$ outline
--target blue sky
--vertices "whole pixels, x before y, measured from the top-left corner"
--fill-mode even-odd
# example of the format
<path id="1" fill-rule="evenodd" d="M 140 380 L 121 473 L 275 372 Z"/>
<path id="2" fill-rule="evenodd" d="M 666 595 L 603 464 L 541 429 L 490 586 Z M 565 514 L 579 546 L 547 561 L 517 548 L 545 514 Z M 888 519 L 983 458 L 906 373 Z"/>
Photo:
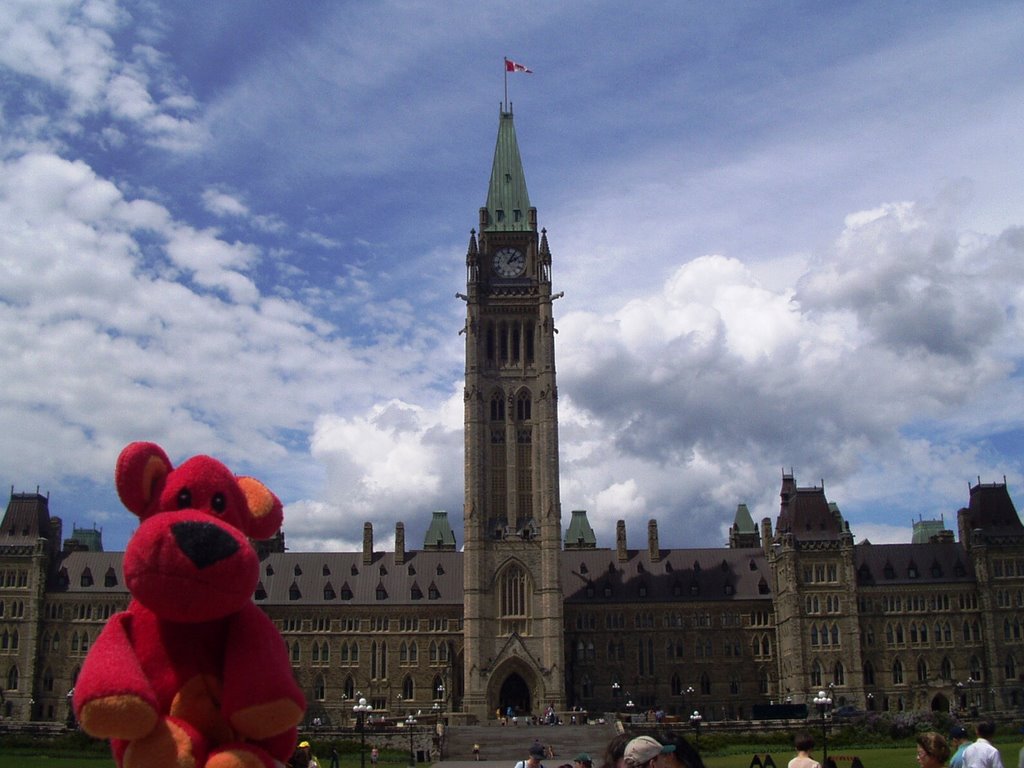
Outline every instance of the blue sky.
<path id="1" fill-rule="evenodd" d="M 0 5 L 0 360 L 0 478 L 17 491 L 47 492 L 66 527 L 100 525 L 108 548 L 121 549 L 135 525 L 112 491 L 112 467 L 123 444 L 140 438 L 159 442 L 176 461 L 205 452 L 266 481 L 286 503 L 286 540 L 294 550 L 358 548 L 364 520 L 373 521 L 379 546 L 389 546 L 399 519 L 416 545 L 434 509 L 447 509 L 462 541 L 462 327 L 465 249 L 486 191 L 508 56 L 534 70 L 508 79 L 530 196 L 551 243 L 557 304 L 563 521 L 572 509 L 587 509 L 601 545 L 613 545 L 615 520 L 625 519 L 631 544 L 644 542 L 647 519 L 657 518 L 667 547 L 720 545 L 739 502 L 758 519 L 777 515 L 781 472 L 792 469 L 800 485 L 824 484 L 859 540 L 908 541 L 911 519 L 943 516 L 952 524 L 972 482 L 1006 481 L 1019 505 L 1024 474 L 1024 167 L 1019 160 L 1024 110 L 1024 6 L 1017 2 L 922 3 L 320 2 L 185 3 L 16 1 Z"/>

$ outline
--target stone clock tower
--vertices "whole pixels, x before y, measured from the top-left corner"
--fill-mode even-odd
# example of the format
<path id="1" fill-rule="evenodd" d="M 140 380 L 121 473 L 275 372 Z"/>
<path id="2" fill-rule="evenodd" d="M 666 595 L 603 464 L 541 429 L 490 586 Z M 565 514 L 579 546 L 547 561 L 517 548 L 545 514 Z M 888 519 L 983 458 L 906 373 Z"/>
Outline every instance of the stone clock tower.
<path id="1" fill-rule="evenodd" d="M 466 303 L 464 569 L 465 710 L 481 719 L 512 705 L 519 713 L 540 713 L 548 703 L 564 709 L 563 598 L 559 572 L 560 528 L 557 396 L 551 282 L 551 257 L 545 231 L 538 232 L 536 210 L 530 204 L 511 112 L 502 111 L 486 203 L 479 213 L 479 231 L 471 234 L 466 260 L 467 280 Z"/>

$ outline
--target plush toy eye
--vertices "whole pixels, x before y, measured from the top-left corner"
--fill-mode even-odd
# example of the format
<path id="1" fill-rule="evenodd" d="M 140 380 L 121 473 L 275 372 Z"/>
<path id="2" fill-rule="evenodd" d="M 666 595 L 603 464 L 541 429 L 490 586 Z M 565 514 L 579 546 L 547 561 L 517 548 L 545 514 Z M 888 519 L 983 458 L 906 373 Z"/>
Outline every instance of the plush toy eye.
<path id="1" fill-rule="evenodd" d="M 220 492 L 216 492 L 211 499 L 211 506 L 214 511 L 218 513 L 222 513 L 226 510 L 227 503 L 225 495 Z"/>
<path id="2" fill-rule="evenodd" d="M 184 487 L 179 490 L 177 497 L 177 501 L 178 509 L 184 509 L 192 507 L 192 495 L 190 489 Z"/>

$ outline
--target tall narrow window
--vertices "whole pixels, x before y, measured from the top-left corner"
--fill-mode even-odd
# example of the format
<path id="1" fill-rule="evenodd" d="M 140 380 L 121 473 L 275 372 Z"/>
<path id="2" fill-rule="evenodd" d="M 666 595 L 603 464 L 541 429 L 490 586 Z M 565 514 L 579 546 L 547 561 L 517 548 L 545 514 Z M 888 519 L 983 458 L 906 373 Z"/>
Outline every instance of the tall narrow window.
<path id="1" fill-rule="evenodd" d="M 524 520 L 533 517 L 533 462 L 532 427 L 530 423 L 532 416 L 532 402 L 530 392 L 525 390 L 518 395 L 516 402 L 517 437 L 516 456 L 516 487 L 518 511 L 518 517 Z"/>
<path id="2" fill-rule="evenodd" d="M 514 632 L 523 635 L 529 635 L 529 606 L 527 598 L 527 577 L 522 568 L 517 565 L 511 565 L 501 575 L 499 584 L 500 592 L 500 630 L 502 635 L 509 635 Z"/>

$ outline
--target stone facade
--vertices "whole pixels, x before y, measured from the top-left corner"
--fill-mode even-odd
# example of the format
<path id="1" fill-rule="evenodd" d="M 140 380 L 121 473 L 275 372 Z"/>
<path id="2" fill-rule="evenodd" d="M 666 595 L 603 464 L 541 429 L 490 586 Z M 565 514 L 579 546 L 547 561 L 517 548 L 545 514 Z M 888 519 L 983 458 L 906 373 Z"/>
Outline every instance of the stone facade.
<path id="1" fill-rule="evenodd" d="M 871 710 L 936 709 L 1019 710 L 1024 704 L 1024 530 L 1004 483 L 972 486 L 968 505 L 957 513 L 957 532 L 925 525 L 914 544 L 855 543 L 849 525 L 821 487 L 798 487 L 792 474 L 783 474 L 778 518 L 754 525 L 746 505 L 738 505 L 726 547 L 662 549 L 656 521 L 648 521 L 643 548 L 629 549 L 625 522 L 619 522 L 613 547 L 599 547 L 584 510 L 575 510 L 564 531 L 560 505 L 551 251 L 527 195 L 511 114 L 502 112 L 488 196 L 467 250 L 465 414 L 465 497 L 462 551 L 443 512 L 434 512 L 421 549 L 407 549 L 404 524 L 398 523 L 393 553 L 375 549 L 372 523 L 365 523 L 361 552 L 288 553 L 282 536 L 260 543 L 261 577 L 253 598 L 279 626 L 310 704 L 308 718 L 328 726 L 349 725 L 353 697 L 364 695 L 381 718 L 400 719 L 409 714 L 478 721 L 512 705 L 521 714 L 578 707 L 593 712 L 661 709 L 683 717 L 697 709 L 706 721 L 750 717 L 758 703 L 809 703 L 819 689 L 829 689 L 835 704 Z M 128 603 L 119 552 L 103 552 L 98 531 L 77 531 L 66 541 L 44 495 L 12 493 L 0 531 L 0 716 L 15 721 L 68 722 L 70 693 L 84 657 L 108 618 Z"/>

